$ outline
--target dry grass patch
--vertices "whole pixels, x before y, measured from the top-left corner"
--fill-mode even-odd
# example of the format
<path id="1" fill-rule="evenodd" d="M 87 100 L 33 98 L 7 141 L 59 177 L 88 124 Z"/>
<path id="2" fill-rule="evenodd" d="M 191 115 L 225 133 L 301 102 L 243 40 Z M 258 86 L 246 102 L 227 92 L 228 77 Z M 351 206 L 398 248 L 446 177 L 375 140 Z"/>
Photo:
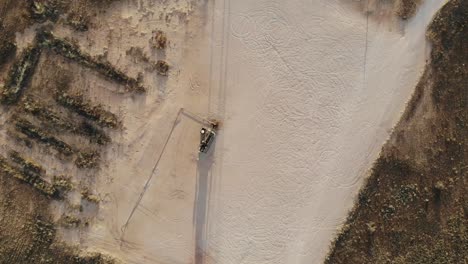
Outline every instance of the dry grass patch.
<path id="1" fill-rule="evenodd" d="M 466 37 L 468 33 L 468 2 L 463 0 L 450 0 L 437 14 L 428 30 L 428 35 L 433 45 L 430 62 L 411 102 L 389 141 L 383 148 L 381 156 L 375 164 L 370 177 L 359 194 L 357 203 L 349 216 L 343 229 L 336 239 L 326 262 L 327 264 L 344 263 L 348 264 L 359 263 L 466 263 L 468 259 L 468 196 L 467 176 L 468 172 L 468 93 L 466 83 L 468 79 L 468 53 Z"/>

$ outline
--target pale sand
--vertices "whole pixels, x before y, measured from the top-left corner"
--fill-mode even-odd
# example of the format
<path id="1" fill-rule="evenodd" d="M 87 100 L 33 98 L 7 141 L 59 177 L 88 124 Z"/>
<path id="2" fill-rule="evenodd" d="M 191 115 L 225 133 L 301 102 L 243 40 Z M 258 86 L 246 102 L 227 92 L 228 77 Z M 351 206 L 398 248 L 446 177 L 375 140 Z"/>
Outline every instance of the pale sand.
<path id="1" fill-rule="evenodd" d="M 218 7 L 225 12 L 224 23 L 224 51 L 220 52 L 226 65 L 220 72 L 222 88 L 225 92 L 224 131 L 218 139 L 209 208 L 206 252 L 209 256 L 207 263 L 322 263 L 330 244 L 352 206 L 358 190 L 384 142 L 401 115 L 423 70 L 429 49 L 425 39 L 425 29 L 434 14 L 442 6 L 443 1 L 427 1 L 415 17 L 407 23 L 395 23 L 388 19 L 380 19 L 377 12 L 371 13 L 368 21 L 356 8 L 341 1 L 283 1 L 237 0 Z"/>

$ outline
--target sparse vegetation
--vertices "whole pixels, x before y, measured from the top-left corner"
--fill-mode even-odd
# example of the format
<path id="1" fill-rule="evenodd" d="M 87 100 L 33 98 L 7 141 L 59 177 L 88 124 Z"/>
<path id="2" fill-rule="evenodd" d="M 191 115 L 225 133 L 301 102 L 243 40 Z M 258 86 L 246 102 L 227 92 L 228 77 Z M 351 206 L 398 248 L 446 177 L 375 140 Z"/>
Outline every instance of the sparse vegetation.
<path id="1" fill-rule="evenodd" d="M 66 192 L 71 190 L 74 188 L 73 183 L 72 183 L 70 178 L 63 176 L 54 176 L 53 179 L 52 183 L 55 188 L 64 192 Z"/>
<path id="2" fill-rule="evenodd" d="M 165 49 L 167 45 L 167 38 L 166 34 L 162 31 L 161 30 L 157 30 L 152 38 L 150 42 L 152 47 L 156 49 Z"/>
<path id="3" fill-rule="evenodd" d="M 16 151 L 11 151 L 9 155 L 11 160 L 15 163 L 19 164 L 25 171 L 29 171 L 36 174 L 41 175 L 45 174 L 45 169 L 41 166 L 35 162 L 29 159 L 24 158 Z"/>
<path id="4" fill-rule="evenodd" d="M 139 83 L 137 79 L 129 77 L 125 74 L 111 65 L 109 62 L 100 61 L 81 51 L 78 46 L 66 40 L 56 38 L 51 32 L 43 31 L 38 34 L 38 38 L 41 45 L 64 57 L 77 62 L 84 67 L 90 68 L 110 79 L 126 86 L 127 91 L 140 93 L 145 92 L 145 88 Z"/>
<path id="5" fill-rule="evenodd" d="M 41 49 L 37 46 L 33 46 L 26 49 L 22 54 L 19 59 L 12 68 L 2 92 L 0 100 L 3 104 L 11 104 L 16 103 L 25 88 L 28 84 L 30 78 L 34 72 L 39 59 L 41 53 Z"/>
<path id="6" fill-rule="evenodd" d="M 108 144 L 111 140 L 104 132 L 93 125 L 86 121 L 81 122 L 78 126 L 77 123 L 60 116 L 61 115 L 52 110 L 48 107 L 29 98 L 27 98 L 23 103 L 23 109 L 39 119 L 40 120 L 47 123 L 51 129 L 60 132 L 68 132 L 88 137 L 91 142 L 96 143 L 100 145 L 104 145 Z"/>
<path id="7" fill-rule="evenodd" d="M 397 15 L 401 18 L 405 20 L 410 18 L 416 13 L 417 9 L 421 3 L 423 1 L 421 0 L 399 0 L 398 2 Z"/>
<path id="8" fill-rule="evenodd" d="M 43 1 L 34 0 L 30 1 L 30 13 L 32 18 L 37 21 L 37 22 L 42 23 L 48 20 L 55 22 L 58 20 L 59 16 L 59 11 L 57 8 L 56 2 L 54 1 Z"/>
<path id="9" fill-rule="evenodd" d="M 94 168 L 98 166 L 98 163 L 100 159 L 100 157 L 99 153 L 95 152 L 78 152 L 77 156 L 78 156 L 75 162 L 76 166 L 79 168 Z"/>
<path id="10" fill-rule="evenodd" d="M 111 141 L 110 137 L 105 134 L 105 132 L 99 129 L 93 125 L 88 122 L 84 121 L 83 121 L 79 127 L 76 130 L 78 133 L 89 137 L 91 142 L 94 142 L 100 145 L 105 145 L 111 142 Z"/>
<path id="11" fill-rule="evenodd" d="M 143 63 L 147 65 L 145 68 L 146 71 L 151 71 L 151 72 L 155 71 L 159 74 L 163 76 L 167 76 L 169 71 L 170 67 L 168 63 L 162 60 L 159 60 L 155 62 L 150 59 L 143 51 L 141 48 L 135 47 L 133 47 L 126 51 L 126 54 L 132 56 L 134 59 L 136 63 Z"/>
<path id="12" fill-rule="evenodd" d="M 40 192 L 50 197 L 54 197 L 57 193 L 57 191 L 52 185 L 41 179 L 39 175 L 32 171 L 29 162 L 23 159 L 19 160 L 19 165 L 21 169 L 18 169 L 8 163 L 4 157 L 0 156 L 0 173 L 7 176 L 15 178 L 29 184 L 30 185 Z"/>
<path id="13" fill-rule="evenodd" d="M 72 147 L 66 143 L 48 134 L 48 133 L 37 127 L 28 121 L 24 119 L 19 119 L 15 124 L 17 130 L 32 139 L 40 142 L 44 144 L 52 147 L 62 154 L 68 156 L 73 155 L 74 151 Z"/>
<path id="14" fill-rule="evenodd" d="M 108 63 L 85 54 L 80 59 L 90 59 L 90 61 L 75 60 L 74 55 L 84 54 L 75 45 L 76 50 L 67 50 L 69 41 L 57 39 L 56 46 L 41 45 L 41 38 L 37 38 L 34 45 L 21 51 L 20 55 L 16 55 L 15 35 L 36 22 L 41 23 L 48 21 L 45 27 L 52 28 L 54 23 L 66 23 L 76 30 L 85 31 L 90 24 L 90 15 L 93 15 L 96 9 L 106 7 L 112 0 L 99 1 L 89 0 L 66 1 L 58 0 L 34 0 L 28 1 L 0 0 L 0 70 L 4 70 L 6 65 L 11 68 L 4 84 L 0 84 L 0 103 L 8 105 L 7 110 L 14 114 L 7 121 L 4 127 L 7 132 L 9 143 L 25 145 L 34 151 L 34 144 L 38 142 L 54 149 L 66 156 L 76 154 L 74 148 L 57 138 L 60 133 L 69 132 L 85 136 L 97 144 L 104 145 L 110 142 L 110 138 L 92 123 L 80 118 L 80 122 L 69 121 L 69 116 L 55 110 L 55 106 L 23 100 L 23 93 L 28 96 L 39 91 L 52 94 L 48 87 L 28 87 L 31 80 L 35 82 L 36 78 L 32 79 L 43 48 L 45 47 L 60 55 L 98 72 L 107 78 L 125 85 L 128 92 L 143 92 L 144 88 L 134 79 L 127 77 Z M 57 241 L 55 225 L 49 213 L 50 198 L 60 198 L 61 194 L 73 188 L 71 179 L 63 176 L 55 177 L 52 184 L 44 180 L 45 168 L 18 152 L 10 152 L 8 160 L 0 156 L 0 212 L 0 263 L 28 264 L 33 263 L 108 264 L 115 263 L 110 257 L 97 253 L 84 253 L 77 248 L 73 248 Z M 87 195 L 88 200 L 97 202 L 98 198 L 92 195 Z M 52 79 L 53 72 L 39 69 Z M 72 216 L 66 222 L 75 225 L 76 221 Z"/>
<path id="15" fill-rule="evenodd" d="M 89 16 L 83 14 L 79 12 L 71 12 L 67 17 L 67 24 L 69 25 L 76 30 L 81 32 L 88 31 L 89 27 L 89 20 L 90 20 Z"/>
<path id="16" fill-rule="evenodd" d="M 16 45 L 12 42 L 8 40 L 3 39 L 1 40 L 0 41 L 0 66 L 2 66 L 9 58 L 13 57 L 16 51 Z M 1 39 L 1 34 L 0 37 Z"/>
<path id="17" fill-rule="evenodd" d="M 169 64 L 168 66 L 167 62 L 160 60 L 158 60 L 155 67 L 156 67 L 157 72 L 162 75 L 166 76 L 168 74 L 169 68 Z"/>
<path id="18" fill-rule="evenodd" d="M 97 204 L 100 202 L 100 198 L 96 195 L 92 194 L 89 189 L 85 188 L 81 191 L 82 198 L 88 201 L 89 202 Z"/>
<path id="19" fill-rule="evenodd" d="M 65 92 L 57 92 L 55 96 L 55 100 L 61 105 L 71 110 L 84 117 L 96 122 L 101 125 L 112 128 L 117 128 L 120 124 L 116 115 L 103 109 L 100 105 L 93 105 L 85 100 L 83 94 L 74 95 L 70 95 Z"/>
<path id="20" fill-rule="evenodd" d="M 8 61 L 15 56 L 16 52 L 16 46 L 15 37 L 15 33 L 23 30 L 30 25 L 31 21 L 25 14 L 27 14 L 26 10 L 29 5 L 29 1 L 3 0 L 0 3 L 0 68 Z"/>
<path id="21" fill-rule="evenodd" d="M 61 219 L 60 221 L 63 226 L 69 228 L 75 228 L 81 225 L 81 221 L 78 217 L 70 215 L 64 215 Z"/>
<path id="22" fill-rule="evenodd" d="M 438 13 L 429 28 L 427 34 L 433 45 L 430 62 L 426 68 L 426 72 L 418 85 L 415 95 L 389 141 L 383 148 L 381 156 L 374 166 L 370 177 L 359 194 L 358 202 L 350 214 L 343 229 L 335 241 L 331 252 L 326 261 L 327 264 L 380 263 L 445 263 L 449 264 L 468 263 L 468 225 L 466 196 L 467 192 L 466 178 L 467 174 L 468 152 L 467 142 L 468 136 L 468 101 L 466 81 L 468 77 L 468 51 L 466 47 L 468 31 L 468 2 L 461 0 L 450 0 Z"/>
<path id="23" fill-rule="evenodd" d="M 43 121 L 48 121 L 54 128 L 58 129 L 73 131 L 73 124 L 62 119 L 59 114 L 55 112 L 47 107 L 29 98 L 27 98 L 23 103 L 23 108 L 26 112 L 30 113 L 34 116 Z"/>
<path id="24" fill-rule="evenodd" d="M 31 149 L 33 147 L 33 143 L 27 136 L 12 129 L 8 129 L 7 131 L 7 135 L 14 140 L 15 143 L 20 143 L 18 144 L 24 145 Z"/>

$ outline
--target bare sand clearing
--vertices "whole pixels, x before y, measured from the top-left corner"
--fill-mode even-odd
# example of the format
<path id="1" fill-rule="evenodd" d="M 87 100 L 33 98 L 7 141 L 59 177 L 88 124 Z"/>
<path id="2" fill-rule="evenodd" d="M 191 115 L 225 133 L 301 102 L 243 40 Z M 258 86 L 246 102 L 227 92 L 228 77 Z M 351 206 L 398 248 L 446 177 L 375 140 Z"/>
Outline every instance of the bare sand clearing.
<path id="1" fill-rule="evenodd" d="M 163 58 L 171 65 L 169 77 L 161 77 L 154 73 L 146 73 L 144 77 L 144 85 L 149 88 L 149 93 L 144 101 L 132 101 L 129 97 L 128 102 L 110 103 L 119 107 L 124 119 L 125 133 L 118 138 L 118 145 L 107 157 L 110 162 L 103 172 L 104 176 L 97 188 L 103 198 L 101 205 L 99 218 L 88 233 L 83 236 L 84 245 L 105 250 L 119 257 L 127 263 L 191 263 L 194 254 L 193 208 L 197 179 L 197 168 L 199 132 L 201 125 L 186 115 L 179 115 L 181 107 L 201 116 L 208 116 L 209 42 L 207 23 L 206 18 L 210 17 L 209 5 L 195 5 L 188 1 L 167 1 L 163 3 L 152 1 L 143 1 L 137 4 L 130 0 L 126 5 L 117 4 L 108 13 L 109 17 L 101 17 L 103 25 L 96 34 L 103 37 L 94 41 L 104 43 L 96 46 L 107 47 L 108 59 L 130 72 L 144 71 L 145 63 L 131 63 L 132 58 L 122 56 L 129 47 L 141 47 L 151 60 Z M 156 52 L 150 49 L 148 41 L 151 37 L 154 30 L 162 30 L 168 34 L 169 45 L 165 52 Z M 101 30 L 108 27 L 108 33 Z"/>
<path id="2" fill-rule="evenodd" d="M 445 1 L 426 1 L 414 18 L 405 23 L 379 18 L 379 10 L 369 10 L 369 19 L 342 1 L 290 1 L 286 4 L 280 1 L 227 1 L 218 7 L 226 13 L 224 19 L 215 24 L 224 24 L 224 39 L 221 54 L 224 67 L 220 72 L 220 83 L 225 95 L 224 128 L 222 136 L 218 140 L 213 171 L 207 226 L 206 263 L 322 263 L 331 240 L 353 204 L 354 198 L 367 172 L 400 116 L 422 72 L 429 49 L 425 40 L 426 26 Z"/>
<path id="3" fill-rule="evenodd" d="M 77 33 L 65 27 L 54 30 L 59 37 L 73 37 L 86 52 L 102 56 L 134 78 L 140 73 L 148 94 L 142 97 L 116 95 L 112 85 L 78 70 L 80 84 L 97 101 L 102 102 L 122 118 L 124 131 L 114 136 L 112 147 L 107 152 L 93 192 L 101 198 L 98 215 L 84 231 L 62 230 L 61 237 L 70 243 L 108 252 L 128 263 L 320 263 L 324 258 L 334 234 L 350 209 L 359 186 L 405 106 L 422 71 L 428 50 L 424 36 L 426 26 L 444 1 L 426 0 L 415 17 L 404 23 L 393 20 L 379 20 L 378 10 L 367 15 L 345 1 L 318 0 L 262 1 L 258 0 L 214 1 L 199 5 L 192 1 L 116 1 L 106 12 L 99 15 L 89 32 Z M 190 114 L 221 119 L 222 125 L 214 150 L 207 155 L 199 157 L 197 148 L 201 124 Z M 169 76 L 164 77 L 146 69 L 152 65 L 131 51 L 130 47 L 138 47 L 152 61 L 165 58 L 171 66 Z M 167 33 L 170 43 L 165 52 L 151 49 L 148 41 L 157 29 Z M 17 38 L 20 48 L 31 39 L 27 32 Z"/>

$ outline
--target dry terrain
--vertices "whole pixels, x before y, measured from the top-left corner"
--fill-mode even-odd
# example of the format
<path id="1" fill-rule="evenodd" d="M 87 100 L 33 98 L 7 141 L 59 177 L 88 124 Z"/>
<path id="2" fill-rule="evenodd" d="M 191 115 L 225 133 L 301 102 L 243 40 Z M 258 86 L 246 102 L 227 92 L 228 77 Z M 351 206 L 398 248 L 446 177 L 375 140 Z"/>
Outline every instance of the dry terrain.
<path id="1" fill-rule="evenodd" d="M 468 61 L 468 43 L 466 39 L 468 32 L 468 2 L 460 0 L 452 0 L 439 12 L 428 29 L 427 35 L 433 45 L 429 62 L 412 98 L 403 116 L 373 167 L 371 176 L 367 180 L 364 188 L 360 191 L 357 203 L 347 220 L 342 232 L 336 240 L 326 262 L 330 264 L 341 263 L 468 263 L 468 202 L 467 198 L 468 152 L 467 142 L 468 134 L 468 92 L 467 88 L 468 72 L 466 65 Z"/>
<path id="2" fill-rule="evenodd" d="M 238 0 L 219 4 L 220 12 L 224 12 L 224 18 L 215 24 L 223 26 L 223 37 L 220 53 L 222 67 L 214 65 L 220 72 L 216 81 L 224 92 L 224 128 L 218 138 L 211 176 L 210 195 L 203 247 L 205 252 L 204 263 L 322 263 L 328 253 L 330 244 L 353 205 L 363 181 L 402 114 L 423 72 L 431 48 L 426 39 L 426 28 L 445 1 L 424 1 L 412 18 L 403 22 L 396 14 L 394 1 L 349 1 L 313 1 L 291 0 L 286 4 L 280 1 Z"/>
<path id="3" fill-rule="evenodd" d="M 225 264 L 322 263 L 339 227 L 346 221 L 327 258 L 329 263 L 466 263 L 466 232 L 467 114 L 466 69 L 467 1 L 452 0 L 433 18 L 446 1 L 371 0 L 367 1 L 326 0 L 232 0 L 30 0 L 26 1 L 0 0 L 0 263 L 52 263 Z M 209 126 L 209 118 L 221 121 L 214 146 L 205 155 L 198 152 L 201 127 Z M 347 220 L 346 216 L 363 184 L 358 201 Z"/>
<path id="4" fill-rule="evenodd" d="M 197 177 L 199 129 L 207 123 L 209 104 L 209 40 L 211 10 L 208 3 L 193 1 L 82 1 L 39 0 L 35 1 L 0 1 L 1 15 L 1 118 L 0 135 L 2 144 L 0 153 L 1 191 L 1 233 L 0 263 L 67 263 L 99 263 L 119 261 L 126 263 L 189 263 L 195 256 L 194 229 L 194 202 L 197 189 Z"/>

